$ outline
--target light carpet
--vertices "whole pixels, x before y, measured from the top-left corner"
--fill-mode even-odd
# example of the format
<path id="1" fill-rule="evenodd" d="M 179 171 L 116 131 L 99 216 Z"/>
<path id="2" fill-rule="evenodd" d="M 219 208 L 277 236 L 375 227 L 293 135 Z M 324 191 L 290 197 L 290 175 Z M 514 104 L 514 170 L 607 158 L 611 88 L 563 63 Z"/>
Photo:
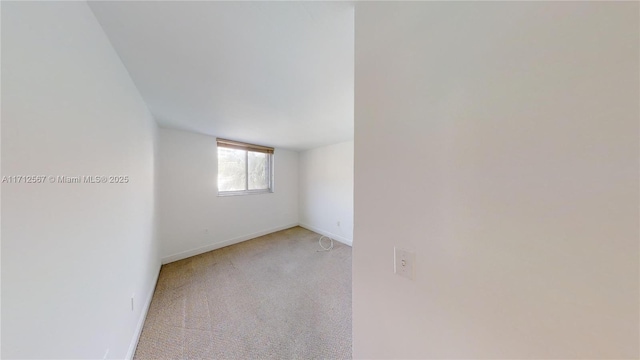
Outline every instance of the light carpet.
<path id="1" fill-rule="evenodd" d="M 319 252 L 318 234 L 299 227 L 295 227 L 162 266 L 154 294 L 135 355 L 135 359 L 350 359 L 352 355 L 351 272 L 351 247 L 334 241 L 334 248 L 327 252 Z"/>

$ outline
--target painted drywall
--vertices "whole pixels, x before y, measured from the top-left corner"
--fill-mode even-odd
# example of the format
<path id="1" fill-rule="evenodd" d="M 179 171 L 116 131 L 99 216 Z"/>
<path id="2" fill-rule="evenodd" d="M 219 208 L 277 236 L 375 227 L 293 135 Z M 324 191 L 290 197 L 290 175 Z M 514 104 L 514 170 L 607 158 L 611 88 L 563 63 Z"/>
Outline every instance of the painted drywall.
<path id="1" fill-rule="evenodd" d="M 164 127 L 257 143 L 268 139 L 272 146 L 296 150 L 307 149 L 353 139 L 353 56 L 354 8 L 351 2 L 329 1 L 92 1 L 88 2 L 124 62 L 159 124 Z"/>
<path id="2" fill-rule="evenodd" d="M 146 106 L 86 2 L 2 2 L 2 176 L 45 176 L 44 183 L 25 183 L 24 178 L 16 183 L 2 183 L 2 310 L 2 359 L 43 358 L 121 359 L 131 355 L 146 304 L 153 289 L 160 265 L 154 231 L 154 145 L 157 128 Z M 128 176 L 128 183 L 62 183 L 56 178 L 52 184 L 47 176 L 103 176 Z M 130 310 L 132 293 L 134 297 L 134 311 Z"/>
<path id="3" fill-rule="evenodd" d="M 166 263 L 188 257 L 255 237 L 294 226 L 298 224 L 298 152 L 276 149 L 274 156 L 274 193 L 218 197 L 217 192 L 217 149 L 215 137 L 176 130 L 159 128 L 158 176 L 159 234 L 161 246 L 162 261 Z"/>
<path id="4" fill-rule="evenodd" d="M 300 225 L 304 227 L 342 242 L 351 245 L 353 238 L 353 140 L 301 152 L 299 156 L 299 217 Z"/>
<path id="5" fill-rule="evenodd" d="M 516 359 L 639 358 L 639 282 L 638 141 L 639 125 L 639 3 L 605 2 L 380 3 L 356 3 L 355 148 L 355 218 L 353 260 L 353 349 L 355 358 L 487 358 Z M 393 274 L 394 245 L 415 252 L 415 280 L 409 280 Z"/>

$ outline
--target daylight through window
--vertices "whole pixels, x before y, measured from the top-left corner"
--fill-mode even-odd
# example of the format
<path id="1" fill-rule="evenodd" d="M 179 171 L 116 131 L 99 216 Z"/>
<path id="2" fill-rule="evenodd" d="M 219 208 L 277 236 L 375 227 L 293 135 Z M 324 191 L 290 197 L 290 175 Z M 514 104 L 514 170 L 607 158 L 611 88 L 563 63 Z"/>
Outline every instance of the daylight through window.
<path id="1" fill-rule="evenodd" d="M 218 138 L 217 143 L 218 167 L 218 195 L 237 195 L 272 192 L 273 190 L 273 148 Z"/>

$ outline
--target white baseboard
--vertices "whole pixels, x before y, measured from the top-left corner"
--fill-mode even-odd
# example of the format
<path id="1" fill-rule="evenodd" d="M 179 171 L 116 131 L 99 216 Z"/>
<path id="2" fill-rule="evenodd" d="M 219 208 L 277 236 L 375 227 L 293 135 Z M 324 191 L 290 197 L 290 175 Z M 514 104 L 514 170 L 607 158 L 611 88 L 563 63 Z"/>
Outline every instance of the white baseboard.
<path id="1" fill-rule="evenodd" d="M 147 300 L 144 307 L 143 311 L 141 313 L 136 329 L 134 333 L 134 337 L 131 342 L 127 353 L 126 360 L 132 360 L 134 356 L 142 331 L 147 315 L 155 290 L 159 276 L 161 268 L 159 265 L 157 272 L 153 285 L 147 295 Z"/>
<path id="2" fill-rule="evenodd" d="M 344 237 L 321 229 L 316 227 L 301 223 L 298 224 L 298 225 L 309 230 L 328 237 L 332 238 L 332 239 L 340 242 L 349 246 L 352 246 L 352 240 Z"/>
<path id="3" fill-rule="evenodd" d="M 163 265 L 214 250 L 238 243 L 264 235 L 298 226 L 298 223 L 290 224 L 269 229 L 234 238 L 226 240 L 194 249 L 189 250 L 168 256 L 162 258 L 161 261 Z"/>

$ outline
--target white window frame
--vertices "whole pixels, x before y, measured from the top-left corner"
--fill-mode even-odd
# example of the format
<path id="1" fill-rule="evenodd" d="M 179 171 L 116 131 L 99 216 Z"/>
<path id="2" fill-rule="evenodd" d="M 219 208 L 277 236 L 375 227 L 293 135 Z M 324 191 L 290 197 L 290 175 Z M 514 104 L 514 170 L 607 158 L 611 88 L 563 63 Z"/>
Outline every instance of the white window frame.
<path id="1" fill-rule="evenodd" d="M 218 161 L 218 148 L 222 147 L 245 151 L 245 190 L 221 191 L 218 189 L 217 196 L 232 196 L 258 194 L 273 193 L 274 191 L 274 149 L 270 147 L 246 143 L 225 139 L 217 138 L 216 157 L 216 161 Z M 266 153 L 267 161 L 267 170 L 268 188 L 251 190 L 249 188 L 249 165 L 248 156 L 249 152 Z M 218 174 L 216 174 L 216 184 L 218 180 Z M 217 166 L 217 171 L 219 171 L 219 166 Z"/>

